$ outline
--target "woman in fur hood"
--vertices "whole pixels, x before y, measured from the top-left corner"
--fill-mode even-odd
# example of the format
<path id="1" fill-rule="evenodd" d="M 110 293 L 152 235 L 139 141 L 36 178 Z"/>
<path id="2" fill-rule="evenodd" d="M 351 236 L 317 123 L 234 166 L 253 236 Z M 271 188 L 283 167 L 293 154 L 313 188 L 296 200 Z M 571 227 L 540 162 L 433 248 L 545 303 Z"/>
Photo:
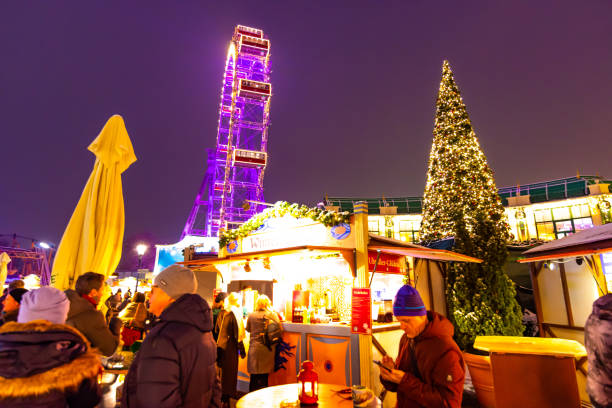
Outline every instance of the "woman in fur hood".
<path id="1" fill-rule="evenodd" d="M 100 389 L 96 378 L 101 371 L 99 356 L 91 350 L 88 341 L 77 330 L 64 324 L 68 313 L 69 303 L 63 292 L 51 287 L 44 287 L 28 292 L 23 296 L 17 322 L 8 323 L 0 327 L 0 408 L 11 407 L 41 407 L 54 408 L 75 407 L 84 408 L 95 407 L 100 400 Z"/>

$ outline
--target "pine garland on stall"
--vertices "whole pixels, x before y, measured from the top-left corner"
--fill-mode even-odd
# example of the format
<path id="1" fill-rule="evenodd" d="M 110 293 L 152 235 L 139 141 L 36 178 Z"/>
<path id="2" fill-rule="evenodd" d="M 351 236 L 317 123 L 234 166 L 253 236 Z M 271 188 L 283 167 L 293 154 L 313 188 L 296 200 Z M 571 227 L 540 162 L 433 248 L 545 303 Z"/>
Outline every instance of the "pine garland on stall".
<path id="1" fill-rule="evenodd" d="M 271 218 L 280 218 L 284 216 L 289 215 L 297 219 L 304 218 L 308 218 L 321 223 L 328 227 L 332 227 L 344 223 L 350 222 L 350 212 L 339 212 L 329 211 L 316 207 L 313 208 L 295 203 L 292 204 L 284 201 L 278 201 L 273 206 L 266 209 L 260 213 L 256 214 L 238 228 L 230 230 L 221 230 L 219 233 L 219 243 L 220 247 L 224 247 L 233 239 L 243 238 L 263 225 L 265 220 Z"/>
<path id="2" fill-rule="evenodd" d="M 515 298 L 516 292 L 513 283 L 502 269 L 508 255 L 506 246 L 510 238 L 509 228 L 491 170 L 481 149 L 448 62 L 444 60 L 443 73 L 438 96 L 433 139 L 423 203 L 423 216 L 420 233 L 423 241 L 434 241 L 455 236 L 455 251 L 482 259 L 483 264 L 463 263 L 452 263 L 448 269 L 447 278 L 447 301 L 450 318 L 454 325 L 458 344 L 464 349 L 472 345 L 477 335 L 522 335 L 521 310 Z"/>

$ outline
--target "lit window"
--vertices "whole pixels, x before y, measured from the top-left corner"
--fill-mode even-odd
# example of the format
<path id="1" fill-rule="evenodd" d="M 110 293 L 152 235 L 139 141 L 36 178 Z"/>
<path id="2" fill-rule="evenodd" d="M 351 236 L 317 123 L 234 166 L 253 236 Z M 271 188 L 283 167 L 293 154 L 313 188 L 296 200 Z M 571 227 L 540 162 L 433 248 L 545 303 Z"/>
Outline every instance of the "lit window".
<path id="1" fill-rule="evenodd" d="M 379 235 L 379 224 L 377 220 L 375 221 L 368 221 L 368 231 L 371 233 Z"/>
<path id="2" fill-rule="evenodd" d="M 545 209 L 547 210 L 536 210 L 534 213 L 536 222 L 552 221 L 552 215 L 550 209 Z"/>
<path id="3" fill-rule="evenodd" d="M 570 211 L 569 207 L 561 207 L 559 208 L 553 208 L 553 218 L 556 220 L 571 219 Z"/>
<path id="4" fill-rule="evenodd" d="M 557 237 L 555 237 L 554 226 L 552 222 L 545 222 L 541 223 L 536 223 L 537 229 L 538 238 L 542 240 L 553 240 Z"/>
<path id="5" fill-rule="evenodd" d="M 572 207 L 571 211 L 574 218 L 585 217 L 589 217 L 591 216 L 589 206 L 588 204 L 584 204 L 580 205 L 576 205 Z"/>
<path id="6" fill-rule="evenodd" d="M 574 227 L 576 232 L 591 228 L 593 227 L 593 223 L 591 218 L 589 217 L 587 218 L 582 218 L 574 219 Z"/>

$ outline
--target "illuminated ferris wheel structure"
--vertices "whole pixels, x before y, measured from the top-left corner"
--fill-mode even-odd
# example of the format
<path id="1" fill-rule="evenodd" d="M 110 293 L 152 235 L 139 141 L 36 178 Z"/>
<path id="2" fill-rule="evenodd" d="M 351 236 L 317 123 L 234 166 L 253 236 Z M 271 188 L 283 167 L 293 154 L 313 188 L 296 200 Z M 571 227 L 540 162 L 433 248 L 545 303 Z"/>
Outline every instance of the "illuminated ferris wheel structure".
<path id="1" fill-rule="evenodd" d="M 267 147 L 271 90 L 269 59 L 270 42 L 264 35 L 262 30 L 239 25 L 235 29 L 228 52 L 223 80 L 216 145 L 216 149 L 208 149 L 207 170 L 182 234 L 182 238 L 189 235 L 217 237 L 220 229 L 235 228 L 246 221 L 260 209 L 260 204 L 244 205 L 248 202 L 263 202 L 263 180 L 268 158 Z"/>

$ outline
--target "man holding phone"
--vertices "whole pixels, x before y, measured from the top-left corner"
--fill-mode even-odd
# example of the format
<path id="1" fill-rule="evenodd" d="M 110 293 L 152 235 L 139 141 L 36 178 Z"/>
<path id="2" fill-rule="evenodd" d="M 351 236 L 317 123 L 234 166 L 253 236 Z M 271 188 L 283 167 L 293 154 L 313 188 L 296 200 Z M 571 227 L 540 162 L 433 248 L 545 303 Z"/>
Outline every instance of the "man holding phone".
<path id="1" fill-rule="evenodd" d="M 386 390 L 397 392 L 397 408 L 423 407 L 432 408 L 440 407 L 449 408 L 459 408 L 461 405 L 465 375 L 462 354 L 453 339 L 454 328 L 448 319 L 433 311 L 427 311 L 417 290 L 409 285 L 405 285 L 397 292 L 393 305 L 393 312 L 400 323 L 400 328 L 405 332 L 400 341 L 398 357 L 395 361 L 389 356 L 384 356 L 380 372 L 381 381 Z"/>

